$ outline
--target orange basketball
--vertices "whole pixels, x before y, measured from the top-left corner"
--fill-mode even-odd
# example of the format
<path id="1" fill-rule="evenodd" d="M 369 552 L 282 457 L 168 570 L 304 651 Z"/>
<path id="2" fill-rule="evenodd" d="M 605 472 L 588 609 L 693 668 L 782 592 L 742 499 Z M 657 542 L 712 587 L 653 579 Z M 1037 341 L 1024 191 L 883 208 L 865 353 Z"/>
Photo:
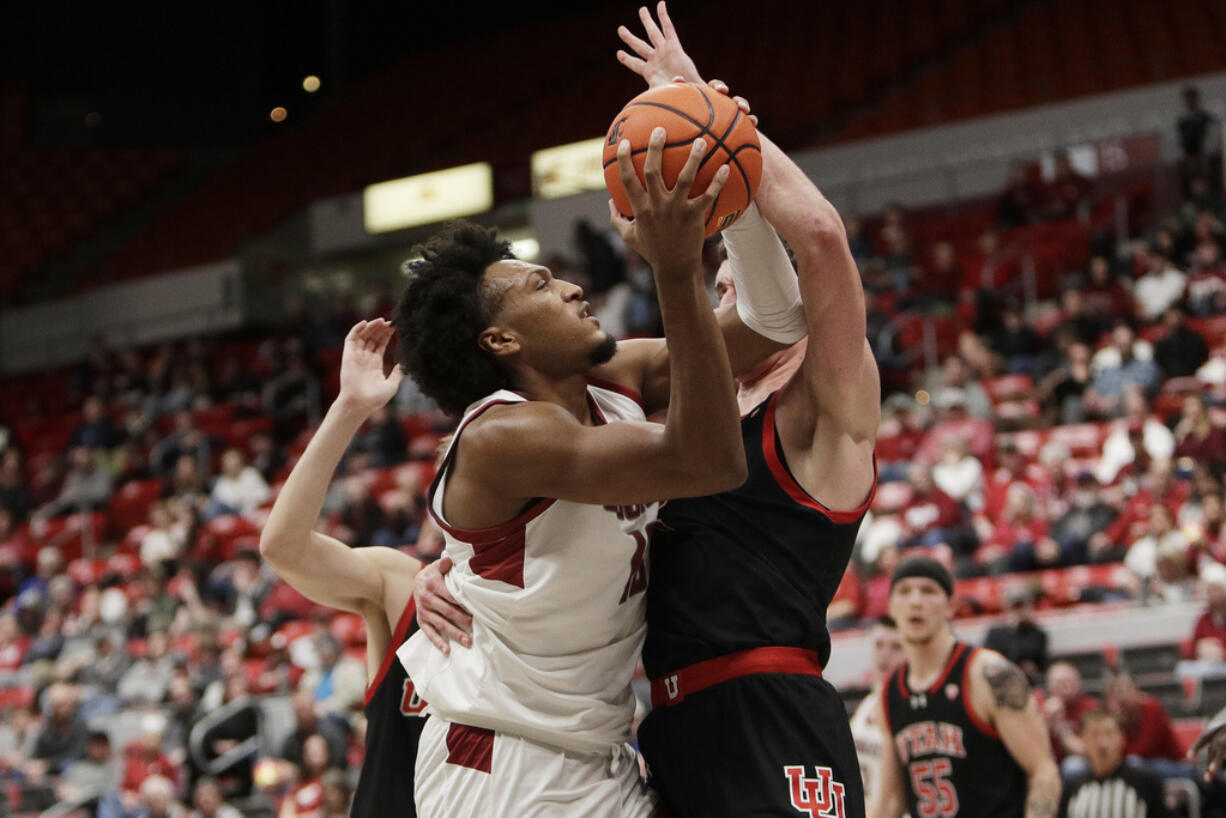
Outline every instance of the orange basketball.
<path id="1" fill-rule="evenodd" d="M 710 236 L 732 224 L 752 202 L 761 178 L 762 154 L 755 126 L 732 99 L 704 85 L 674 83 L 650 89 L 631 100 L 616 117 L 608 132 L 603 153 L 603 164 L 606 182 L 618 210 L 625 216 L 632 217 L 632 209 L 620 179 L 617 163 L 617 148 L 622 138 L 630 141 L 634 166 L 641 181 L 650 134 L 655 127 L 664 127 L 667 135 L 662 158 L 662 173 L 665 184 L 671 189 L 688 157 L 694 140 L 701 137 L 706 141 L 707 148 L 691 191 L 691 197 L 703 194 L 720 165 L 731 163 L 731 173 L 706 221 L 706 235 Z"/>

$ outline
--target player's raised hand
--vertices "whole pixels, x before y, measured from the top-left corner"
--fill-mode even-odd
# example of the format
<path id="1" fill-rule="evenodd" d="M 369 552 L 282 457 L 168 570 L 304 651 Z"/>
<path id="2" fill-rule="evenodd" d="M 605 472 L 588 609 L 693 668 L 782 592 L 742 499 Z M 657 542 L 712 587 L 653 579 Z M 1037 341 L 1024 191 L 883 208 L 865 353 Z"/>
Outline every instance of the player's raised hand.
<path id="1" fill-rule="evenodd" d="M 351 329 L 345 340 L 341 364 L 339 401 L 348 409 L 369 414 L 383 406 L 396 394 L 404 373 L 398 365 L 393 367 L 390 373 L 385 372 L 384 361 L 385 352 L 394 332 L 392 325 L 384 319 L 380 318 L 372 321 L 361 321 Z"/>
<path id="2" fill-rule="evenodd" d="M 657 6 L 658 26 L 647 7 L 640 7 L 639 14 L 648 40 L 644 41 L 624 26 L 619 26 L 618 35 L 634 53 L 634 55 L 621 50 L 617 52 L 618 61 L 645 79 L 650 87 L 664 85 L 679 77 L 688 82 L 703 83 L 702 79 L 693 61 L 684 51 L 668 13 L 664 0 L 660 0 Z"/>
<path id="3" fill-rule="evenodd" d="M 610 199 L 611 221 L 628 245 L 647 260 L 658 277 L 677 274 L 688 275 L 700 264 L 701 248 L 705 232 L 705 221 L 729 175 L 728 165 L 720 167 L 705 191 L 693 199 L 689 196 L 693 183 L 706 152 L 706 143 L 702 138 L 696 139 L 673 188 L 669 190 L 661 177 L 662 154 L 666 139 L 665 129 L 657 126 L 651 134 L 643 168 L 643 182 L 638 179 L 632 159 L 630 142 L 624 139 L 618 146 L 617 160 L 620 178 L 631 206 L 633 219 L 624 218 Z"/>
<path id="4" fill-rule="evenodd" d="M 472 617 L 452 596 L 445 586 L 444 575 L 450 571 L 452 564 L 450 557 L 445 557 L 422 568 L 415 577 L 413 595 L 420 629 L 435 646 L 445 654 L 450 653 L 450 642 L 455 641 L 466 646 L 471 646 Z"/>
<path id="5" fill-rule="evenodd" d="M 1226 756 L 1226 708 L 1222 708 L 1210 721 L 1187 753 L 1189 760 L 1194 760 L 1203 750 L 1206 754 L 1207 767 L 1205 773 L 1205 781 L 1211 781 L 1220 768 L 1223 760 Z"/>

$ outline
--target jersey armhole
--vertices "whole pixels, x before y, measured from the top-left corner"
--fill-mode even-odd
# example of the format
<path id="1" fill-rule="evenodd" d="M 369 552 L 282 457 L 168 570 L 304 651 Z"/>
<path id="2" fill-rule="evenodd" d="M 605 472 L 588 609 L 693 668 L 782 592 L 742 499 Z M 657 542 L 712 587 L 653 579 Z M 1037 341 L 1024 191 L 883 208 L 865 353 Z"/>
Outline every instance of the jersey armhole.
<path id="1" fill-rule="evenodd" d="M 878 484 L 878 465 L 875 450 L 873 456 L 873 480 L 867 496 L 856 508 L 846 511 L 832 510 L 811 495 L 796 479 L 786 463 L 781 443 L 776 436 L 775 415 L 776 405 L 780 392 L 776 390 L 767 400 L 762 432 L 762 452 L 771 473 L 778 485 L 798 504 L 816 510 L 828 518 L 832 523 L 845 525 L 855 523 L 863 517 L 874 499 Z"/>

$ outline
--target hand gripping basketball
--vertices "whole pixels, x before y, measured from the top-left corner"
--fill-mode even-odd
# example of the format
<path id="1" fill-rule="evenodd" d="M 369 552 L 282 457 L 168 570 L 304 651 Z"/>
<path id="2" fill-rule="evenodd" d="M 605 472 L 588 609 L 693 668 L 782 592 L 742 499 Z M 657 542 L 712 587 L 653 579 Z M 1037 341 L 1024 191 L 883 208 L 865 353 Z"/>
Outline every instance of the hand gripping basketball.
<path id="1" fill-rule="evenodd" d="M 675 273 L 689 275 L 700 262 L 701 248 L 706 218 L 729 177 L 729 168 L 726 164 L 718 169 L 704 192 L 693 198 L 689 196 L 706 151 L 706 141 L 700 138 L 694 141 L 671 190 L 662 173 L 662 159 L 666 141 L 665 128 L 657 127 L 651 132 L 643 164 L 643 181 L 639 179 L 633 162 L 630 142 L 624 139 L 619 143 L 615 160 L 620 182 L 628 199 L 633 219 L 626 219 L 610 199 L 611 221 L 628 245 L 646 258 L 659 277 Z"/>
<path id="2" fill-rule="evenodd" d="M 705 191 L 717 168 L 726 163 L 732 164 L 728 183 L 705 217 L 705 235 L 710 236 L 730 225 L 741 215 L 752 201 L 761 178 L 762 162 L 761 145 L 753 122 L 741 104 L 709 86 L 689 83 L 673 83 L 650 89 L 631 100 L 612 123 L 605 143 L 603 160 L 607 185 L 622 216 L 630 216 L 630 203 L 616 165 L 617 146 L 624 139 L 631 143 L 631 159 L 640 170 L 645 162 L 649 133 L 662 126 L 668 134 L 662 149 L 662 171 L 665 184 L 672 184 L 688 156 L 694 139 L 701 137 L 707 146 L 692 189 L 693 194 Z"/>

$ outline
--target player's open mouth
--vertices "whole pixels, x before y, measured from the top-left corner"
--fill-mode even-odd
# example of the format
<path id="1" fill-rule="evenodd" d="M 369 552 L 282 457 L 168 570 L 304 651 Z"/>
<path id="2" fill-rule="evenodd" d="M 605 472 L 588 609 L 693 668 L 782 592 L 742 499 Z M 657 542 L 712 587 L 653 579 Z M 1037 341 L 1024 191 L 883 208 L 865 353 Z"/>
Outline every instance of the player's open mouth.
<path id="1" fill-rule="evenodd" d="M 581 319 L 589 319 L 598 324 L 600 320 L 595 316 L 590 313 L 590 305 L 585 301 L 580 316 Z"/>

